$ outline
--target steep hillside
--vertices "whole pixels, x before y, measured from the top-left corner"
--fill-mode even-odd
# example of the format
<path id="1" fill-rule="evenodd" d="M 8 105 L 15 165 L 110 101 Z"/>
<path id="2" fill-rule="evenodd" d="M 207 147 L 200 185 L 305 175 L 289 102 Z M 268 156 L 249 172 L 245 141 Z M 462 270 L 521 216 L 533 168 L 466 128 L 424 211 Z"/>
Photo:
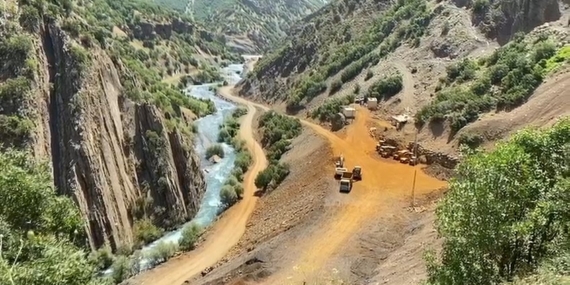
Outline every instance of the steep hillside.
<path id="1" fill-rule="evenodd" d="M 243 53 L 256 53 L 264 50 L 277 43 L 286 36 L 288 31 L 296 21 L 319 9 L 325 4 L 327 0 L 281 0 L 277 1 L 257 0 L 219 0 L 215 1 L 203 0 L 191 0 L 188 5 L 188 12 L 193 16 L 195 20 L 203 22 L 228 36 L 228 45 Z"/>
<path id="2" fill-rule="evenodd" d="M 560 8 L 566 4 L 556 0 L 478 1 L 460 0 L 436 1 L 402 0 L 395 1 L 342 0 L 331 3 L 305 19 L 290 34 L 285 43 L 261 59 L 252 73 L 240 85 L 240 95 L 270 103 L 291 113 L 305 114 L 322 121 L 330 121 L 342 105 L 362 96 L 378 98 L 380 105 L 379 116 L 406 114 L 415 118 L 416 127 L 420 127 L 420 138 L 432 143 L 429 147 L 437 148 L 451 141 L 456 142 L 461 129 L 488 112 L 510 110 L 525 103 L 534 90 L 547 78 L 558 72 L 560 67 L 568 60 L 566 45 L 568 41 L 567 17 Z M 404 129 L 390 134 L 408 139 L 417 131 L 413 124 L 407 124 Z M 530 33 L 527 37 L 515 36 L 518 32 Z M 553 23 L 534 31 L 536 27 L 548 22 Z M 570 106 L 560 108 L 563 112 Z"/>
<path id="3" fill-rule="evenodd" d="M 196 80 L 207 81 L 216 78 L 213 65 L 231 57 L 220 38 L 177 14 L 143 2 L 98 0 L 84 2 L 27 0 L 19 2 L 10 2 L 3 11 L 0 28 L 0 57 L 3 63 L 0 75 L 0 136 L 3 147 L 30 150 L 36 158 L 51 160 L 53 181 L 58 192 L 70 196 L 78 207 L 84 220 L 90 248 L 96 248 L 106 244 L 115 249 L 128 250 L 156 238 L 162 229 L 169 229 L 193 217 L 205 190 L 205 185 L 197 156 L 192 147 L 192 120 L 215 110 L 212 102 L 189 98 L 176 88 L 161 81 L 171 75 L 194 72 Z"/>

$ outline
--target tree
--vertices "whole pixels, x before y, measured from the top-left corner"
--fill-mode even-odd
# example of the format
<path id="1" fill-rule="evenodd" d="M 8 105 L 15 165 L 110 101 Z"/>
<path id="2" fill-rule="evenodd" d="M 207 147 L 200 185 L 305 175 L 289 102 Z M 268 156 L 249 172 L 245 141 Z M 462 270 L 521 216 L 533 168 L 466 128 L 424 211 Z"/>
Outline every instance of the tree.
<path id="1" fill-rule="evenodd" d="M 261 188 L 263 189 L 267 188 L 273 179 L 273 171 L 272 167 L 268 167 L 262 171 L 258 174 L 255 180 L 255 185 L 257 188 Z"/>
<path id="2" fill-rule="evenodd" d="M 437 210 L 437 230 L 444 239 L 441 261 L 436 263 L 433 257 L 428 259 L 429 281 L 433 284 L 493 284 L 503 280 L 510 280 L 514 276 L 536 266 L 545 257 L 558 250 L 556 244 L 561 240 L 568 242 L 570 195 L 570 120 L 566 120 L 547 131 L 527 130 L 518 134 L 508 142 L 501 145 L 491 153 L 472 152 L 458 167 L 457 177 L 451 181 L 449 190 Z"/>
<path id="3" fill-rule="evenodd" d="M 78 210 L 69 198 L 57 196 L 52 186 L 48 164 L 37 161 L 27 153 L 10 150 L 0 153 L 0 212 L 0 284 L 27 284 L 31 285 L 50 284 L 67 284 L 71 285 L 90 284 L 103 284 L 103 281 L 95 277 L 96 267 L 87 257 L 87 253 L 74 244 L 84 239 L 83 225 Z"/>
<path id="4" fill-rule="evenodd" d="M 238 197 L 234 189 L 231 185 L 224 185 L 221 190 L 220 194 L 221 202 L 226 206 L 230 206 L 236 203 Z"/>
<path id="5" fill-rule="evenodd" d="M 186 251 L 192 250 L 195 248 L 195 244 L 198 239 L 200 235 L 202 230 L 199 225 L 192 223 L 184 228 L 184 229 L 179 240 L 179 245 L 181 250 Z"/>
<path id="6" fill-rule="evenodd" d="M 216 144 L 207 148 L 206 153 L 206 159 L 209 159 L 215 155 L 221 158 L 223 158 L 225 155 L 222 145 Z"/>

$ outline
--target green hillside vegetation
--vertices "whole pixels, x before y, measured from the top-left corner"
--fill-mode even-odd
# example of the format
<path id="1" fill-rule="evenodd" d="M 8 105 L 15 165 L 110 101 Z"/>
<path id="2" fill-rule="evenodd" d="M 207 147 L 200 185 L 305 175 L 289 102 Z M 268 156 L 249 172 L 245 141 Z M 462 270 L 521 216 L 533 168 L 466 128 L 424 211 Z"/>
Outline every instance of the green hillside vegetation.
<path id="1" fill-rule="evenodd" d="M 5 107 L 0 110 L 0 124 L 5 146 L 22 146 L 27 140 L 32 125 L 29 116 L 23 112 L 21 107 L 27 103 L 38 66 L 33 47 L 40 26 L 45 22 L 56 22 L 77 42 L 70 48 L 70 56 L 76 60 L 72 64 L 81 78 L 90 71 L 98 46 L 110 55 L 116 65 L 120 65 L 119 71 L 125 95 L 137 102 L 150 102 L 157 105 L 171 118 L 172 126 L 177 126 L 181 107 L 188 108 L 199 116 L 212 113 L 215 109 L 213 102 L 192 98 L 185 95 L 177 88 L 161 82 L 163 78 L 171 75 L 175 72 L 185 72 L 191 69 L 204 70 L 209 75 L 209 79 L 220 78 L 212 72 L 211 63 L 196 60 L 195 44 L 228 60 L 235 59 L 235 55 L 228 53 L 223 46 L 223 42 L 209 41 L 200 37 L 200 32 L 179 34 L 175 33 L 168 39 L 158 39 L 146 41 L 143 47 L 136 47 L 133 43 L 132 36 L 125 37 L 114 34 L 114 28 L 121 27 L 136 26 L 143 18 L 147 21 L 160 21 L 175 17 L 184 18 L 179 14 L 145 2 L 135 0 L 127 1 L 118 1 L 98 0 L 87 2 L 77 2 L 65 1 L 60 5 L 58 1 L 29 0 L 21 2 L 19 18 L 11 19 L 0 28 L 5 36 L 0 39 L 0 57 L 3 63 L 2 72 L 10 77 L 0 86 L 0 103 Z M 79 106 L 82 102 L 74 102 Z"/>
<path id="2" fill-rule="evenodd" d="M 80 246 L 85 239 L 82 221 L 78 210 L 69 198 L 57 196 L 53 187 L 48 163 L 34 161 L 27 153 L 10 150 L 0 153 L 0 222 L 0 284 L 26 284 L 30 285 L 51 284 L 67 284 L 88 285 L 103 284 L 103 282 L 95 277 L 96 265 L 90 262 L 85 251 Z"/>
<path id="3" fill-rule="evenodd" d="M 243 192 L 244 190 L 242 184 L 244 176 L 252 162 L 252 157 L 245 144 L 245 141 L 241 140 L 237 137 L 240 125 L 238 119 L 248 113 L 246 108 L 240 107 L 233 111 L 231 116 L 226 119 L 220 129 L 218 141 L 220 142 L 224 142 L 233 146 L 236 152 L 236 157 L 231 175 L 225 182 L 220 193 L 220 197 L 223 204 L 228 207 L 234 204 L 243 197 Z"/>
<path id="4" fill-rule="evenodd" d="M 300 120 L 279 114 L 273 111 L 270 111 L 263 114 L 259 120 L 259 127 L 262 132 L 262 138 L 261 143 L 267 150 L 267 157 L 269 161 L 269 166 L 258 174 L 255 180 L 256 187 L 264 189 L 270 186 L 275 188 L 286 178 L 289 173 L 289 165 L 279 161 L 285 152 L 291 148 L 291 140 L 301 134 L 302 128 Z"/>
<path id="5" fill-rule="evenodd" d="M 512 284 L 568 284 L 570 273 L 570 242 L 568 234 L 570 217 L 568 210 L 570 204 L 570 120 L 566 119 L 547 131 L 530 130 L 522 131 L 490 153 L 471 152 L 458 167 L 456 177 L 451 181 L 449 190 L 437 208 L 437 230 L 444 240 L 440 259 L 432 252 L 427 257 L 430 284 L 495 284 L 517 280 Z"/>
<path id="6" fill-rule="evenodd" d="M 447 67 L 447 77 L 442 79 L 436 99 L 416 114 L 416 121 L 420 124 L 432 121 L 449 120 L 452 130 L 456 132 L 467 124 L 476 120 L 480 114 L 496 109 L 511 109 L 524 103 L 532 93 L 542 82 L 545 76 L 567 59 L 568 47 L 559 49 L 552 41 L 544 37 L 534 40 L 525 40 L 524 35 L 519 35 L 509 44 L 500 48 L 487 58 L 480 59 L 477 63 L 469 58 Z"/>
<path id="7" fill-rule="evenodd" d="M 277 0 L 270 1 L 266 0 L 260 0 L 255 2 L 242 0 L 221 0 L 217 1 L 201 0 L 194 0 L 191 9 L 192 14 L 196 20 L 205 23 L 209 26 L 213 27 L 219 32 L 229 35 L 246 35 L 250 33 L 259 33 L 254 41 L 260 50 L 264 50 L 277 43 L 284 37 L 289 29 L 295 21 L 304 17 L 317 10 L 325 4 L 319 0 L 295 0 L 291 1 Z"/>
<path id="8" fill-rule="evenodd" d="M 384 57 L 404 43 L 409 43 L 412 47 L 419 45 L 420 38 L 425 32 L 433 16 L 425 1 L 417 0 L 400 0 L 378 14 L 372 23 L 359 31 L 353 30 L 350 23 L 338 24 L 338 13 L 348 13 L 356 4 L 352 1 L 345 1 L 327 6 L 327 10 L 312 18 L 311 22 L 320 27 L 328 26 L 332 27 L 320 32 L 318 38 L 319 42 L 315 43 L 315 36 L 311 33 L 293 35 L 288 41 L 295 41 L 295 46 L 319 45 L 314 55 L 306 54 L 307 58 L 301 58 L 299 65 L 307 63 L 310 67 L 310 71 L 296 76 L 290 85 L 291 91 L 287 99 L 289 109 L 293 110 L 303 106 L 305 101 L 309 101 L 327 89 L 327 79 L 338 74 L 340 75 L 340 81 L 332 81 L 334 89 L 339 89 L 342 84 L 353 79 L 369 66 L 375 65 Z M 251 76 L 259 78 L 266 68 L 277 59 L 291 53 L 293 48 L 284 47 L 273 52 L 260 60 Z M 312 61 L 311 56 L 317 59 Z"/>

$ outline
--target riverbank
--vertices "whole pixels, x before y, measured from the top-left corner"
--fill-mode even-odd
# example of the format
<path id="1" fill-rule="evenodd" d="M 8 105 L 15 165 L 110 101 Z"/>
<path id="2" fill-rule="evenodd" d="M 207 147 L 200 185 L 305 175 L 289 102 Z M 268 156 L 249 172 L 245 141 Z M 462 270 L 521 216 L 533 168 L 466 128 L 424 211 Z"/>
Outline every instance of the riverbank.
<path id="1" fill-rule="evenodd" d="M 244 117 L 240 125 L 239 138 L 246 141 L 246 146 L 252 155 L 253 163 L 244 178 L 244 192 L 243 199 L 225 212 L 204 236 L 204 242 L 195 250 L 181 255 L 172 259 L 168 262 L 140 274 L 133 279 L 134 284 L 144 284 L 163 285 L 180 284 L 221 260 L 234 245 L 238 243 L 245 230 L 247 222 L 255 207 L 258 198 L 253 194 L 256 190 L 254 181 L 257 174 L 267 166 L 265 155 L 259 143 L 254 139 L 253 130 L 253 119 L 256 113 L 256 108 L 247 101 L 234 97 L 230 94 L 231 86 L 220 88 L 223 96 L 235 102 L 241 102 L 247 107 L 248 113 Z M 232 81 L 233 85 L 238 81 Z M 237 69 L 237 65 L 232 68 Z"/>

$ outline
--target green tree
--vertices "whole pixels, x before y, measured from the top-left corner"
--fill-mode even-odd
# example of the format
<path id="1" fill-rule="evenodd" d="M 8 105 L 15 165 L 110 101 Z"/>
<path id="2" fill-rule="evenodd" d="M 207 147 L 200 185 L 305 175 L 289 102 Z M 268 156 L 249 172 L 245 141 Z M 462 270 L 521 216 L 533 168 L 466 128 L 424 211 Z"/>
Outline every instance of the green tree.
<path id="1" fill-rule="evenodd" d="M 451 181 L 449 190 L 437 210 L 437 230 L 444 239 L 441 261 L 436 263 L 433 257 L 429 259 L 429 281 L 433 284 L 492 284 L 505 280 L 511 280 L 513 276 L 533 268 L 547 256 L 558 250 L 556 241 L 564 240 L 567 244 L 570 216 L 570 120 L 566 120 L 547 131 L 527 130 L 518 134 L 508 142 L 501 145 L 491 153 L 472 153 L 458 167 L 457 177 Z"/>
<path id="2" fill-rule="evenodd" d="M 255 180 L 255 185 L 257 188 L 261 188 L 263 189 L 267 188 L 273 179 L 273 167 L 269 167 L 258 173 Z"/>
<path id="3" fill-rule="evenodd" d="M 0 153 L 0 210 L 0 284 L 27 284 L 31 285 L 50 284 L 88 285 L 103 284 L 103 281 L 95 277 L 96 267 L 88 258 L 87 252 L 75 245 L 84 239 L 83 224 L 80 217 L 79 212 L 70 199 L 58 196 L 53 188 L 47 164 L 36 160 L 27 153 L 10 150 Z"/>
<path id="4" fill-rule="evenodd" d="M 201 227 L 199 225 L 192 223 L 184 228 L 182 232 L 181 236 L 179 240 L 179 245 L 181 250 L 186 251 L 193 250 L 198 239 L 202 231 Z"/>
<path id="5" fill-rule="evenodd" d="M 238 197 L 234 189 L 231 185 L 230 185 L 225 184 L 222 188 L 220 194 L 221 201 L 226 207 L 235 204 L 238 198 Z"/>
<path id="6" fill-rule="evenodd" d="M 218 144 L 216 144 L 207 148 L 206 153 L 206 158 L 209 159 L 215 155 L 216 155 L 221 158 L 223 158 L 225 155 L 222 145 Z"/>

